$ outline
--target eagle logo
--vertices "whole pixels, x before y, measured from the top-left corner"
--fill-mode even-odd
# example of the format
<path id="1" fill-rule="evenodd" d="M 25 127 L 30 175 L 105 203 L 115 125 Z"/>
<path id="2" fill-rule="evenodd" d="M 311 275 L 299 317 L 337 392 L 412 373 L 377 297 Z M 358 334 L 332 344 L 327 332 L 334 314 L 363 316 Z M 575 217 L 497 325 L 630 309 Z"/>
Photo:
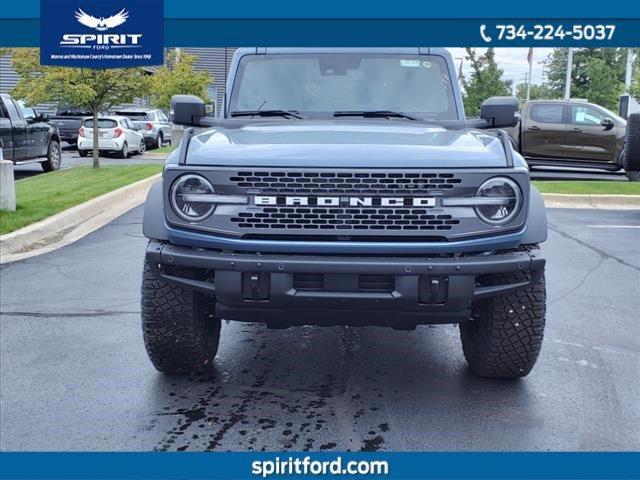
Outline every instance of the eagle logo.
<path id="1" fill-rule="evenodd" d="M 102 17 L 97 18 L 84 12 L 82 9 L 78 9 L 75 13 L 75 17 L 79 23 L 86 26 L 94 29 L 98 31 L 105 31 L 123 24 L 127 21 L 129 14 L 124 8 L 116 14 L 106 18 Z"/>

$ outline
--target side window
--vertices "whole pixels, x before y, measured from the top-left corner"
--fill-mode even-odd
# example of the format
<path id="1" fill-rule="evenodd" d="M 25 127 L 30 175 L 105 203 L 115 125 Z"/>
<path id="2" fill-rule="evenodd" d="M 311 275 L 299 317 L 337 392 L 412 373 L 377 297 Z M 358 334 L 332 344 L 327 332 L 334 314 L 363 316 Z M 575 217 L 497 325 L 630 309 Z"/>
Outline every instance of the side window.
<path id="1" fill-rule="evenodd" d="M 597 126 L 601 125 L 602 120 L 607 116 L 594 108 L 586 106 L 582 106 L 574 105 L 572 108 L 572 114 L 571 116 L 573 124 L 584 125 Z"/>
<path id="2" fill-rule="evenodd" d="M 15 102 L 19 109 L 22 114 L 23 118 L 27 120 L 37 117 L 35 111 L 32 107 L 28 107 L 23 101 L 19 100 L 19 101 Z"/>
<path id="3" fill-rule="evenodd" d="M 563 114 L 564 106 L 561 104 L 533 104 L 531 108 L 530 118 L 535 122 L 546 123 L 563 123 Z"/>
<path id="4" fill-rule="evenodd" d="M 5 111 L 4 104 L 1 99 L 0 102 L 0 119 L 4 119 L 9 117 L 8 116 Z"/>
<path id="5" fill-rule="evenodd" d="M 156 114 L 155 112 L 148 112 L 147 115 L 148 120 L 154 122 L 152 121 L 157 121 Z"/>
<path id="6" fill-rule="evenodd" d="M 124 127 L 128 129 L 133 129 L 130 120 L 127 118 L 126 118 L 121 121 L 121 122 Z"/>
<path id="7" fill-rule="evenodd" d="M 168 120 L 164 112 L 160 111 L 158 114 L 160 121 L 167 122 Z"/>
<path id="8" fill-rule="evenodd" d="M 6 102 L 6 107 L 9 118 L 15 121 L 16 120 L 20 119 L 21 117 L 16 106 L 13 101 L 10 99 Z"/>

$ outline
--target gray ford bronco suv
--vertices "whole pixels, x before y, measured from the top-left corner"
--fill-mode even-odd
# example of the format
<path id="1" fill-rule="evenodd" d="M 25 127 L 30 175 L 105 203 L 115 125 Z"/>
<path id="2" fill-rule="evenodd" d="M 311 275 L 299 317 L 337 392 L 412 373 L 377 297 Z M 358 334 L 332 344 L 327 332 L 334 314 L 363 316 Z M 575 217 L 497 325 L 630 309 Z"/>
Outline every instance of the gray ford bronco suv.
<path id="1" fill-rule="evenodd" d="M 150 190 L 145 206 L 143 228 L 148 241 L 142 280 L 142 322 L 146 349 L 155 367 L 162 372 L 187 373 L 209 369 L 218 349 L 222 319 L 265 323 L 273 329 L 304 325 L 382 326 L 410 330 L 422 324 L 459 324 L 464 354 L 474 373 L 488 377 L 520 377 L 530 373 L 541 347 L 545 318 L 544 260 L 538 247 L 548 236 L 543 199 L 530 181 L 527 165 L 501 129 L 516 124 L 518 103 L 513 97 L 494 97 L 484 102 L 480 119 L 466 121 L 452 58 L 446 50 L 427 48 L 254 48 L 237 50 L 232 61 L 221 119 L 207 117 L 205 105 L 198 97 L 182 95 L 173 97 L 173 122 L 187 126 L 179 148 L 168 157 L 161 182 Z"/>

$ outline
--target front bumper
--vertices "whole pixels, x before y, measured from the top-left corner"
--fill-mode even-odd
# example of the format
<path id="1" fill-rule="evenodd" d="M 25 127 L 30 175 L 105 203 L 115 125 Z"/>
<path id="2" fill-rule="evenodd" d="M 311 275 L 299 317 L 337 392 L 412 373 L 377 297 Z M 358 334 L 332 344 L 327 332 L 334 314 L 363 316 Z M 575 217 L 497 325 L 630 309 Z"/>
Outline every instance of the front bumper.
<path id="1" fill-rule="evenodd" d="M 108 151 L 121 151 L 124 141 L 123 139 L 107 139 L 99 138 L 98 142 L 99 150 Z M 93 139 L 84 137 L 78 139 L 77 147 L 81 150 L 89 150 L 93 149 Z"/>
<path id="2" fill-rule="evenodd" d="M 413 328 L 418 324 L 443 323 L 459 323 L 469 319 L 473 301 L 514 292 L 537 283 L 543 273 L 545 262 L 539 251 L 515 251 L 498 254 L 457 257 L 409 258 L 397 257 L 311 256 L 267 254 L 246 254 L 196 249 L 152 241 L 147 248 L 147 260 L 155 276 L 167 282 L 196 290 L 215 297 L 217 314 L 227 320 L 262 321 L 275 328 L 306 324 L 333 325 L 383 325 L 402 329 Z M 479 276 L 490 274 L 526 272 L 526 280 L 518 283 L 483 286 L 478 281 Z"/>

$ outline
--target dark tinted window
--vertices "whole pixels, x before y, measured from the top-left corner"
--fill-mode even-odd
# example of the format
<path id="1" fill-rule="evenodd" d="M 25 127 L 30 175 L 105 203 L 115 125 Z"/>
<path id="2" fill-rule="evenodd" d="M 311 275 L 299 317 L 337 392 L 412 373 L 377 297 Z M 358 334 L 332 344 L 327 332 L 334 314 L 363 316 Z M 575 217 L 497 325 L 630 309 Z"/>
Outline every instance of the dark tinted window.
<path id="1" fill-rule="evenodd" d="M 124 111 L 120 111 L 118 112 L 114 112 L 118 115 L 124 116 L 129 118 L 130 119 L 136 121 L 141 121 L 152 120 L 146 112 L 134 112 Z"/>
<path id="2" fill-rule="evenodd" d="M 7 115 L 5 111 L 3 102 L 0 99 L 0 118 L 7 118 Z"/>
<path id="3" fill-rule="evenodd" d="M 97 123 L 99 129 L 108 129 L 115 128 L 117 127 L 117 123 L 115 120 L 109 119 L 98 119 Z M 93 119 L 88 119 L 84 121 L 84 126 L 88 128 L 93 128 Z"/>
<path id="4" fill-rule="evenodd" d="M 73 106 L 59 106 L 56 112 L 56 116 L 91 116 L 94 114 L 90 110 L 79 107 Z"/>
<path id="5" fill-rule="evenodd" d="M 563 112 L 564 106 L 561 104 L 534 104 L 531 108 L 531 113 L 530 118 L 534 121 L 542 123 L 563 123 Z"/>

